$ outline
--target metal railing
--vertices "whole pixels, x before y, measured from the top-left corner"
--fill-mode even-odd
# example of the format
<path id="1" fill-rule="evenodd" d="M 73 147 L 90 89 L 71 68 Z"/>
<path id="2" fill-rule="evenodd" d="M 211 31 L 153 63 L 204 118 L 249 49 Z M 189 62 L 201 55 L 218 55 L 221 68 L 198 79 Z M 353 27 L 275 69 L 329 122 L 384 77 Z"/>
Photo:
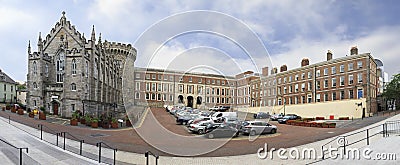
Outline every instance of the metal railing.
<path id="1" fill-rule="evenodd" d="M 95 144 L 97 145 L 95 146 L 99 147 L 99 155 L 98 162 L 101 163 L 101 150 L 102 144 L 106 146 L 108 148 L 113 150 L 114 151 L 113 154 L 113 164 L 115 165 L 116 163 L 116 154 L 117 150 L 116 148 L 112 148 L 112 147 L 103 142 L 99 142 Z"/>
<path id="2" fill-rule="evenodd" d="M 158 165 L 158 161 L 159 157 L 160 156 L 156 155 L 150 151 L 146 151 L 145 153 L 146 161 L 146 165 L 149 165 L 149 155 L 153 155 L 151 156 L 155 157 L 155 161 L 156 165 Z"/>
<path id="3" fill-rule="evenodd" d="M 400 134 L 400 120 L 395 120 L 397 121 L 388 121 L 384 123 L 383 128 L 384 132 L 383 137 L 389 137 L 391 133 L 392 134 Z"/>
<path id="4" fill-rule="evenodd" d="M 17 147 L 2 139 L 0 139 L 0 141 L 5 142 L 3 143 L 7 144 L 12 147 L 18 150 L 19 150 L 19 164 L 22 165 L 23 164 L 22 157 L 22 150 L 26 150 L 26 153 L 28 153 L 28 148 L 26 147 L 22 147 L 24 148 Z"/>
<path id="5" fill-rule="evenodd" d="M 370 138 L 371 138 L 379 134 L 383 134 L 384 138 L 385 137 L 385 133 L 384 135 L 385 129 L 384 124 L 381 124 L 367 129 L 356 132 L 346 135 L 342 136 L 338 136 L 330 141 L 321 146 L 322 158 L 323 159 L 325 159 L 325 154 L 324 149 L 330 144 L 334 141 L 337 140 L 337 144 L 339 145 L 337 149 L 343 148 L 343 155 L 346 155 L 346 147 L 350 146 L 365 140 L 366 141 L 366 145 L 369 145 L 370 143 Z M 348 142 L 351 136 L 352 137 L 356 135 L 363 134 L 364 132 L 365 136 L 363 138 L 355 140 L 352 143 Z M 378 129 L 381 127 L 383 127 L 382 131 Z M 373 130 L 377 132 L 372 132 Z"/>

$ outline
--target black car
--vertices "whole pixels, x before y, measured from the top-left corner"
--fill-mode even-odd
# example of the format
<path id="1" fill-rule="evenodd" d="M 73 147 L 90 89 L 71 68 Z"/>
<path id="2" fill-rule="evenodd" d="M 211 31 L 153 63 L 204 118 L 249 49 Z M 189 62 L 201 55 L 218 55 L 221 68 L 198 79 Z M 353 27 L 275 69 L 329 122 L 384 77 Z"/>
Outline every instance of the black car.
<path id="1" fill-rule="evenodd" d="M 271 117 L 269 113 L 261 112 L 257 112 L 259 113 L 254 114 L 253 118 L 254 116 L 254 119 L 267 119 Z"/>
<path id="2" fill-rule="evenodd" d="M 235 137 L 239 135 L 239 133 L 238 129 L 231 127 L 227 125 L 219 125 L 209 124 L 206 129 L 206 132 L 205 137 L 210 138 L 208 139 L 219 138 L 228 138 Z"/>

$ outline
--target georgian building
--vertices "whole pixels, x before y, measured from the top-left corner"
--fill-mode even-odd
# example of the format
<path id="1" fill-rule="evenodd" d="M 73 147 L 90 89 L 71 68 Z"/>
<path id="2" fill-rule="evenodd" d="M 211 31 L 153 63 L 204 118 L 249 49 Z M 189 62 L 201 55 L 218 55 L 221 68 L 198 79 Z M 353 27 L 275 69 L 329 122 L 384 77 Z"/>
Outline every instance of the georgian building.
<path id="1" fill-rule="evenodd" d="M 88 40 L 65 18 L 65 12 L 63 12 L 61 18 L 43 39 L 40 32 L 37 43 L 37 51 L 33 52 L 29 41 L 28 50 L 27 99 L 27 107 L 33 109 L 38 109 L 43 106 L 46 111 L 56 115 L 69 117 L 73 111 L 78 110 L 89 112 L 96 113 L 112 109 L 123 109 L 122 94 L 122 80 L 123 68 L 126 58 L 131 58 L 136 59 L 136 50 L 129 44 L 102 41 L 101 33 L 97 40 L 94 27 Z"/>
<path id="2" fill-rule="evenodd" d="M 234 103 L 234 90 L 235 80 L 233 77 L 229 77 L 218 75 L 199 73 L 187 73 L 176 71 L 146 68 L 135 68 L 135 105 L 144 106 L 156 106 L 161 107 L 164 105 L 175 105 L 179 104 L 195 108 L 199 108 L 206 109 L 218 105 L 224 105 L 229 106 Z"/>

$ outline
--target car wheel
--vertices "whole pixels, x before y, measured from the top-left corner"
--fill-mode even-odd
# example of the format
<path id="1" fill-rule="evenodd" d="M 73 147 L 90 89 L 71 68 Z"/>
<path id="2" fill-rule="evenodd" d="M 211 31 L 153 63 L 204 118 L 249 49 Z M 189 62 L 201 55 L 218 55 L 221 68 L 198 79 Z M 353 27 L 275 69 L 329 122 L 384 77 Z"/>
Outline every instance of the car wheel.
<path id="1" fill-rule="evenodd" d="M 273 134 L 277 133 L 276 132 L 276 129 L 272 129 L 270 133 Z"/>
<path id="2" fill-rule="evenodd" d="M 200 135 L 204 133 L 203 130 L 199 129 L 201 130 L 198 130 L 198 134 L 200 134 Z"/>
<path id="3" fill-rule="evenodd" d="M 182 122 L 183 125 L 186 125 L 188 123 L 186 122 Z"/>
<path id="4" fill-rule="evenodd" d="M 214 136 L 211 132 L 208 136 L 209 139 L 213 139 L 214 137 Z"/>
<path id="5" fill-rule="evenodd" d="M 252 136 L 256 135 L 256 131 L 254 130 L 253 129 L 250 133 L 250 136 Z"/>

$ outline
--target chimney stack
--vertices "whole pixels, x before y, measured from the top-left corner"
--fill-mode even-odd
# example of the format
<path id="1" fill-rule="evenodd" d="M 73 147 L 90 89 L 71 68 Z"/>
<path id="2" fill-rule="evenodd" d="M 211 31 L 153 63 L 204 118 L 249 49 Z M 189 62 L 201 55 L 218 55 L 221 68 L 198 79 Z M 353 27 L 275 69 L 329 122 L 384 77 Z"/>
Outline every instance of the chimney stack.
<path id="1" fill-rule="evenodd" d="M 262 76 L 268 76 L 268 67 L 264 67 L 263 69 L 262 67 Z"/>
<path id="2" fill-rule="evenodd" d="M 333 56 L 332 52 L 329 50 L 328 49 L 327 56 L 327 61 L 332 60 Z"/>
<path id="3" fill-rule="evenodd" d="M 280 68 L 280 72 L 288 71 L 287 70 L 287 66 L 286 65 L 282 65 Z"/>
<path id="4" fill-rule="evenodd" d="M 275 67 L 271 70 L 271 74 L 276 74 L 277 72 L 277 68 Z"/>
<path id="5" fill-rule="evenodd" d="M 308 66 L 309 64 L 309 59 L 305 58 L 303 58 L 301 62 L 301 67 Z"/>
<path id="6" fill-rule="evenodd" d="M 353 46 L 355 47 L 352 47 L 350 51 L 350 55 L 358 55 L 358 50 L 357 46 Z"/>

